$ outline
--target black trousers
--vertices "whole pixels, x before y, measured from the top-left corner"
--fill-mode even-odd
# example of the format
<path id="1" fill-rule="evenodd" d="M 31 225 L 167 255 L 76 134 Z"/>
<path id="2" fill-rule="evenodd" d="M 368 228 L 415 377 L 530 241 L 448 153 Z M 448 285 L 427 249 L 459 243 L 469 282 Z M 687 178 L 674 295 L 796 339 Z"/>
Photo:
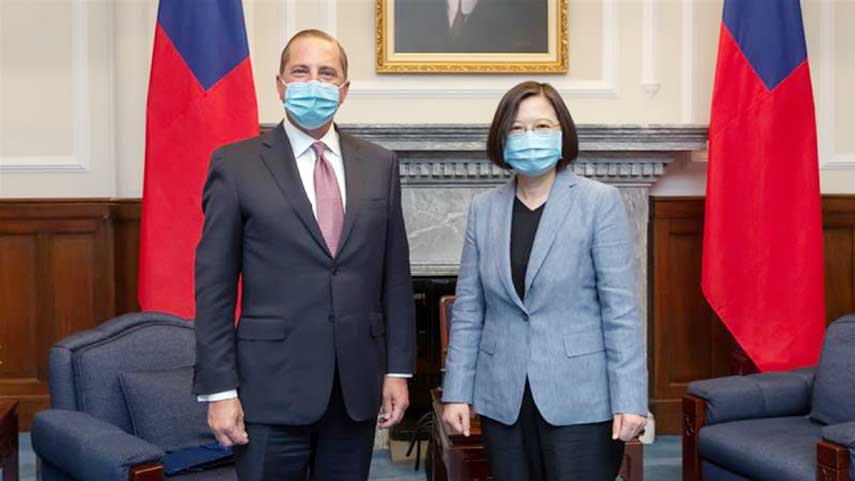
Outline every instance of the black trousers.
<path id="1" fill-rule="evenodd" d="M 246 425 L 250 443 L 235 448 L 236 469 L 239 481 L 364 481 L 368 479 L 376 426 L 376 419 L 360 422 L 353 421 L 347 413 L 338 376 L 336 371 L 331 397 L 326 411 L 322 419 L 312 425 L 296 426 L 253 424 Z"/>
<path id="2" fill-rule="evenodd" d="M 487 458 L 495 481 L 615 481 L 623 456 L 624 442 L 611 440 L 612 421 L 599 423 L 562 426 L 554 426 L 544 421 L 535 404 L 527 381 L 519 418 L 514 425 L 509 426 L 482 416 L 481 424 Z"/>

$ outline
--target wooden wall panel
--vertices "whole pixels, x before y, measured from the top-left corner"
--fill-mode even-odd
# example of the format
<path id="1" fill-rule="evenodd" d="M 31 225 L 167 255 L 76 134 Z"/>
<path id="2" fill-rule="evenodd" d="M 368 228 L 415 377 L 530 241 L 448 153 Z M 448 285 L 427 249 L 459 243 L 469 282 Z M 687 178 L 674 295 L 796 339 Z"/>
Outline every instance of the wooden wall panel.
<path id="1" fill-rule="evenodd" d="M 706 302 L 700 289 L 701 260 L 703 229 L 703 199 L 668 198 L 654 199 L 651 203 L 650 245 L 651 325 L 649 329 L 649 355 L 651 366 L 651 410 L 655 416 L 657 433 L 678 434 L 681 428 L 681 398 L 691 380 L 714 377 L 728 373 L 730 353 L 734 345 L 732 339 Z"/>
<path id="2" fill-rule="evenodd" d="M 137 293 L 138 279 L 139 246 L 141 210 L 141 202 L 137 200 L 123 200 L 116 202 L 114 210 L 115 258 L 116 298 L 116 314 L 140 311 Z"/>
<path id="3" fill-rule="evenodd" d="M 656 417 L 657 432 L 665 434 L 679 434 L 681 426 L 680 400 L 690 381 L 733 374 L 734 353 L 738 351 L 736 343 L 706 302 L 700 288 L 704 206 L 704 198 L 652 198 L 650 226 L 650 306 L 651 318 L 649 348 L 651 375 L 651 409 Z M 855 196 L 823 196 L 823 209 L 827 319 L 828 323 L 844 314 L 855 312 Z"/>
<path id="4" fill-rule="evenodd" d="M 833 320 L 844 314 L 855 312 L 855 201 L 852 196 L 830 196 L 825 198 L 823 212 L 825 252 L 825 281 L 828 319 Z"/>
<path id="5" fill-rule="evenodd" d="M 21 430 L 27 430 L 33 413 L 49 405 L 47 378 L 47 352 L 54 342 L 75 332 L 95 326 L 115 315 L 115 294 L 113 264 L 114 255 L 111 214 L 112 206 L 102 201 L 0 201 L 0 301 L 0 325 L 4 326 L 0 334 L 0 360 L 3 364 L 0 373 L 0 397 L 20 400 Z"/>

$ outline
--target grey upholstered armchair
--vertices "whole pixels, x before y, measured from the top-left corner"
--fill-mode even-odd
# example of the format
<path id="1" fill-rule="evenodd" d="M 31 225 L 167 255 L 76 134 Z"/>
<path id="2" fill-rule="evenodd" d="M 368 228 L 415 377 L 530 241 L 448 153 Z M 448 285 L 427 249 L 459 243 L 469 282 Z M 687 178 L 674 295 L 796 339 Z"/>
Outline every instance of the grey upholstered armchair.
<path id="1" fill-rule="evenodd" d="M 800 370 L 727 377 L 694 382 L 689 385 L 689 394 L 683 398 L 684 429 L 683 438 L 683 481 L 855 481 L 855 351 L 855 314 L 838 319 L 827 328 L 819 367 Z"/>
<path id="2" fill-rule="evenodd" d="M 168 451 L 197 446 L 214 441 L 206 426 L 204 408 L 196 405 L 191 390 L 195 338 L 192 324 L 174 316 L 158 313 L 140 313 L 121 316 L 92 329 L 62 340 L 51 348 L 49 358 L 49 382 L 52 408 L 36 414 L 31 427 L 33 447 L 39 461 L 39 478 L 44 481 L 154 481 L 164 479 L 163 461 Z M 231 465 L 169 478 L 182 481 L 234 481 L 236 477 Z"/>

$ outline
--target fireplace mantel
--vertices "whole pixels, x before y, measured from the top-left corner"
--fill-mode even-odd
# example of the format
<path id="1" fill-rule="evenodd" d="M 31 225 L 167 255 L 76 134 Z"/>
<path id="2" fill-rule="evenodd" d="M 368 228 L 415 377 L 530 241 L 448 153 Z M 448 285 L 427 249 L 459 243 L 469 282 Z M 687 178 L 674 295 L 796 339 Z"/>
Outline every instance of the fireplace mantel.
<path id="1" fill-rule="evenodd" d="M 491 187 L 502 183 L 510 176 L 507 172 L 486 161 L 485 146 L 488 130 L 487 125 L 342 125 L 342 130 L 375 142 L 400 154 L 402 183 L 406 186 L 452 186 L 456 185 Z M 664 171 L 666 165 L 679 153 L 706 149 L 707 127 L 694 125 L 678 126 L 580 125 L 578 131 L 580 142 L 580 154 L 573 166 L 575 173 L 613 184 L 628 186 L 649 187 Z"/>
<path id="2" fill-rule="evenodd" d="M 341 124 L 340 130 L 381 145 L 398 153 L 401 164 L 401 175 L 404 188 L 429 187 L 493 187 L 506 181 L 510 174 L 486 161 L 485 148 L 488 126 L 465 124 L 426 124 L 422 125 L 382 124 Z M 572 167 L 577 174 L 624 187 L 650 187 L 664 172 L 665 166 L 681 153 L 706 150 L 707 126 L 691 125 L 579 125 L 578 130 L 580 141 L 580 155 Z"/>

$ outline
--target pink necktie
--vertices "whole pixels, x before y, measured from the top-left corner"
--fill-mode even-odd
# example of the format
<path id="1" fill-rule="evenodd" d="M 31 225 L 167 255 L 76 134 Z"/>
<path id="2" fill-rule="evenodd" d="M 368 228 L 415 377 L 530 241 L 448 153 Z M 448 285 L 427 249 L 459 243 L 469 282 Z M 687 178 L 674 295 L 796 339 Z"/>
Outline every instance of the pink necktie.
<path id="1" fill-rule="evenodd" d="M 316 196 L 317 218 L 319 226 L 331 254 L 336 255 L 342 229 L 344 217 L 344 212 L 341 194 L 335 172 L 324 154 L 325 145 L 321 142 L 315 142 L 312 146 L 316 154 L 316 161 L 314 171 L 314 183 Z"/>

